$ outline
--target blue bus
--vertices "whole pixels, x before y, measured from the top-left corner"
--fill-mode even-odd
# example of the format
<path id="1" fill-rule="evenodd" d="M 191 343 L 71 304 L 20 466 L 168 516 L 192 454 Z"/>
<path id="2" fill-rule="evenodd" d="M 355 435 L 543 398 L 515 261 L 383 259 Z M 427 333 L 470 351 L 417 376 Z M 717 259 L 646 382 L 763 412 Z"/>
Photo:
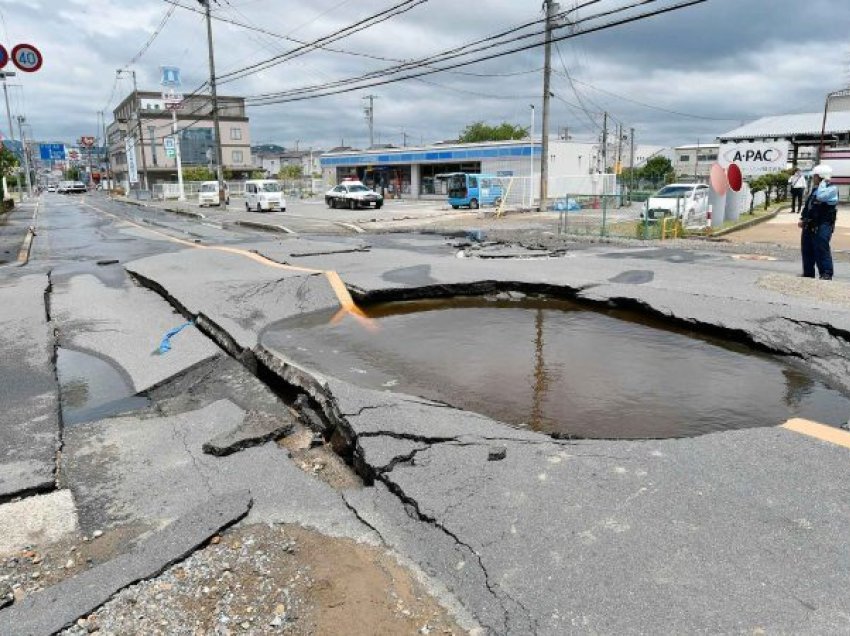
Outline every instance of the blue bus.
<path id="1" fill-rule="evenodd" d="M 457 209 L 462 206 L 476 209 L 483 205 L 488 206 L 498 204 L 503 195 L 503 189 L 498 177 L 490 174 L 470 173 L 451 173 L 439 176 L 447 179 L 448 201 L 453 209 Z"/>

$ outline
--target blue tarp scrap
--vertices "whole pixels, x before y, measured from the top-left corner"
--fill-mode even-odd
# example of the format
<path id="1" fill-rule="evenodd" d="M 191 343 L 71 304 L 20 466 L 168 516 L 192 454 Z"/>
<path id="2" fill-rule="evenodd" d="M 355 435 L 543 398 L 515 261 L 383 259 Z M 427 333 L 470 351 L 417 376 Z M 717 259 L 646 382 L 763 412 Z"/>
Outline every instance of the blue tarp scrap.
<path id="1" fill-rule="evenodd" d="M 165 334 L 160 343 L 158 350 L 160 354 L 164 354 L 171 350 L 171 339 L 178 334 L 184 329 L 194 325 L 194 321 L 190 321 L 171 329 Z"/>

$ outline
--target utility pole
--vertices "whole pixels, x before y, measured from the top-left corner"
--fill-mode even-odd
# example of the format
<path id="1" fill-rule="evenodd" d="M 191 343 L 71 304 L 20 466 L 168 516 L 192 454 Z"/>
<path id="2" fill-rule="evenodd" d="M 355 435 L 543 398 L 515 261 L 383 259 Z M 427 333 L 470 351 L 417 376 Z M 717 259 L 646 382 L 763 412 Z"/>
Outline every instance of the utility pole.
<path id="1" fill-rule="evenodd" d="M 634 143 L 635 129 L 631 127 L 630 132 L 630 161 L 629 192 L 628 201 L 631 206 L 632 200 L 632 193 L 634 186 L 635 162 L 635 147 Z"/>
<path id="2" fill-rule="evenodd" d="M 365 107 L 364 112 L 365 113 L 369 128 L 369 133 L 370 147 L 374 147 L 374 100 L 378 98 L 378 96 L 370 94 L 362 98 L 369 101 L 369 105 Z"/>
<path id="3" fill-rule="evenodd" d="M 112 187 L 111 180 L 111 166 L 110 145 L 107 136 L 107 132 L 105 118 L 105 113 L 101 111 L 101 117 L 103 141 L 105 152 L 105 161 L 106 167 L 105 182 L 106 180 L 105 186 L 107 193 L 111 191 Z M 104 179 L 102 177 L 101 182 L 103 183 Z"/>
<path id="4" fill-rule="evenodd" d="M 182 169 L 182 160 L 180 142 L 178 131 L 177 108 L 172 108 L 172 136 L 174 143 L 176 167 L 178 182 L 178 201 L 185 201 L 184 183 Z M 222 200 L 226 201 L 226 198 L 222 199 L 220 194 L 220 201 Z"/>
<path id="5" fill-rule="evenodd" d="M 544 73 L 543 99 L 541 164 L 540 187 L 540 211 L 546 210 L 548 196 L 549 158 L 549 136 L 551 67 L 552 32 L 554 25 L 554 18 L 559 8 L 558 4 L 552 0 L 545 0 L 546 16 Z"/>
<path id="6" fill-rule="evenodd" d="M 602 145 L 602 164 L 601 171 L 603 175 L 606 173 L 608 166 L 607 167 L 608 153 L 608 114 L 607 111 L 603 113 Z M 603 184 L 603 191 L 604 189 L 604 182 Z"/>
<path id="7" fill-rule="evenodd" d="M 225 198 L 223 182 L 223 162 L 220 131 L 219 114 L 217 93 L 215 72 L 214 51 L 210 0 L 197 0 L 205 9 L 205 13 L 207 29 L 210 83 L 212 107 L 212 112 L 213 116 L 217 166 L 216 172 L 219 185 L 219 197 L 222 202 Z"/>
<path id="8" fill-rule="evenodd" d="M 17 118 L 22 146 L 22 152 L 24 161 L 28 196 L 32 197 L 32 186 L 27 146 L 25 137 L 23 131 L 23 124 L 25 120 L 25 116 L 19 115 Z"/>
<path id="9" fill-rule="evenodd" d="M 12 141 L 15 141 L 15 137 L 10 108 L 8 94 L 8 88 L 6 80 L 9 77 L 14 77 L 17 73 L 8 71 L 2 71 L 0 74 L 2 76 L 6 110 L 7 115 L 9 136 Z M 17 178 L 17 186 L 19 198 L 19 201 L 23 202 L 23 192 L 21 187 L 20 178 Z M 4 178 L 4 196 L 5 194 L 5 176 Z"/>

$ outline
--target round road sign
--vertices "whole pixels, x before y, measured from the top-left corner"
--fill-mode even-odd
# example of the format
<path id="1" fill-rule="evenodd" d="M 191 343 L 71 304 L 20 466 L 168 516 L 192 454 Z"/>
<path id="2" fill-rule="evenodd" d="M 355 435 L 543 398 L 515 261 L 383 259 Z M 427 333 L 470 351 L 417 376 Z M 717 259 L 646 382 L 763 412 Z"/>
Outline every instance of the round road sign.
<path id="1" fill-rule="evenodd" d="M 43 61 L 42 55 L 36 47 L 30 44 L 23 43 L 15 46 L 12 50 L 11 56 L 14 64 L 23 72 L 33 72 L 37 71 L 41 68 Z"/>
<path id="2" fill-rule="evenodd" d="M 0 69 L 4 68 L 7 64 L 9 60 L 9 55 L 7 49 L 2 45 L 0 45 Z"/>

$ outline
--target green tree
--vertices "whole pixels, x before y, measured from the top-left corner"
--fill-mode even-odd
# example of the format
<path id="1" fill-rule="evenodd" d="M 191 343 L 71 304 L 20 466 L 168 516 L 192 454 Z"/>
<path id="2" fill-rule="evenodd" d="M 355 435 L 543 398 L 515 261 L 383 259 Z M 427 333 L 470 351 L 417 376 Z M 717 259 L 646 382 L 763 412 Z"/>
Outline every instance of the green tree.
<path id="1" fill-rule="evenodd" d="M 0 146 L 0 177 L 10 177 L 11 174 L 19 164 L 17 157 L 10 150 L 3 146 Z M 0 200 L 5 199 L 6 192 L 0 192 Z M 2 189 L 2 181 L 0 178 L 0 189 Z"/>
<path id="2" fill-rule="evenodd" d="M 766 184 L 764 178 L 760 176 L 760 177 L 751 178 L 748 182 L 749 187 L 751 195 L 750 208 L 750 214 L 753 214 L 754 210 L 754 202 L 756 194 L 766 189 Z"/>
<path id="3" fill-rule="evenodd" d="M 473 143 L 491 141 L 500 141 L 522 139 L 528 137 L 528 128 L 523 127 L 505 122 L 495 126 L 491 126 L 483 122 L 479 121 L 466 126 L 460 135 L 459 142 L 464 143 Z"/>
<path id="4" fill-rule="evenodd" d="M 661 156 L 656 156 L 649 159 L 643 167 L 639 169 L 641 178 L 657 186 L 658 184 L 668 182 L 674 177 L 675 173 L 672 163 L 668 158 Z"/>
<path id="5" fill-rule="evenodd" d="M 215 179 L 215 174 L 206 167 L 198 166 L 183 167 L 183 176 L 184 180 L 197 182 L 204 181 L 210 181 Z"/>
<path id="6" fill-rule="evenodd" d="M 64 170 L 64 176 L 66 180 L 73 181 L 80 181 L 80 169 L 77 167 L 72 167 Z"/>
<path id="7" fill-rule="evenodd" d="M 286 165 L 282 166 L 278 174 L 278 178 L 282 180 L 293 180 L 300 179 L 303 175 L 303 169 L 301 165 Z"/>

